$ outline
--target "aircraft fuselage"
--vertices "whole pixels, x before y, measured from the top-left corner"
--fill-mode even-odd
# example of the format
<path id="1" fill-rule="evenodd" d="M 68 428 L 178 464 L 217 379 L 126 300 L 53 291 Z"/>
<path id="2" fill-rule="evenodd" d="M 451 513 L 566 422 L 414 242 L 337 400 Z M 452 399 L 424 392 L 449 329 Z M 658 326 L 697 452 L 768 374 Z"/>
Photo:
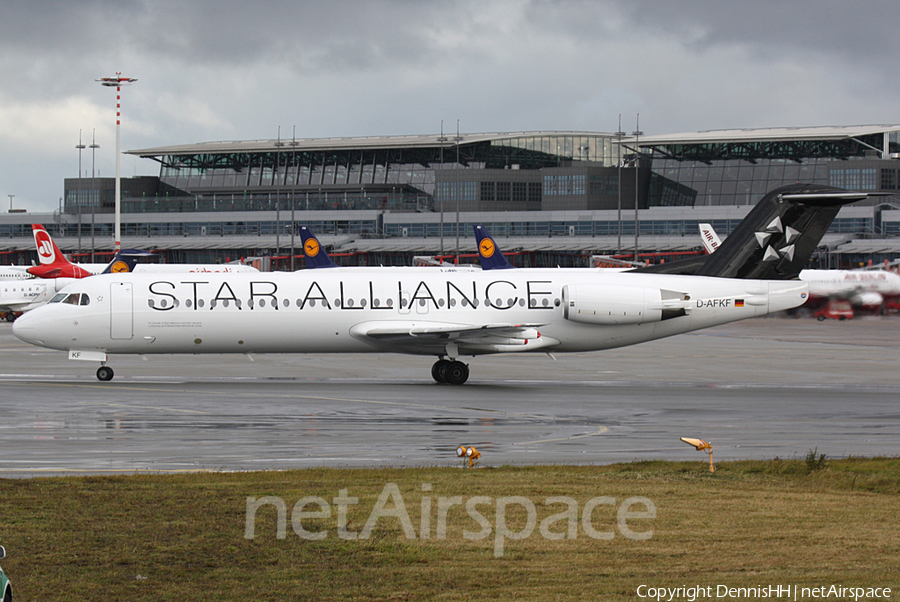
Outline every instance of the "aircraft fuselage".
<path id="1" fill-rule="evenodd" d="M 312 270 L 290 273 L 229 274 L 127 274 L 99 276 L 77 282 L 63 291 L 87 295 L 87 304 L 52 303 L 24 315 L 15 325 L 14 334 L 26 341 L 53 349 L 138 354 L 165 353 L 321 353 L 383 351 L 456 357 L 486 353 L 537 351 L 565 352 L 598 350 L 623 346 L 796 307 L 805 301 L 807 285 L 797 281 L 760 281 L 659 274 L 605 273 L 598 270 L 527 269 L 486 272 L 442 271 L 431 268 L 386 268 L 364 271 Z"/>

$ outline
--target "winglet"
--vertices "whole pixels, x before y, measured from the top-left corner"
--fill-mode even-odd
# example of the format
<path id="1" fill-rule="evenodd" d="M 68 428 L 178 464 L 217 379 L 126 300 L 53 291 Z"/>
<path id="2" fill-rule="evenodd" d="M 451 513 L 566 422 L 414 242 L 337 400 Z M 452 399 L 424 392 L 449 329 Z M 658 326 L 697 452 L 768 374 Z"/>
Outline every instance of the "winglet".
<path id="1" fill-rule="evenodd" d="M 300 232 L 303 251 L 308 269 L 330 268 L 340 267 L 333 262 L 321 246 L 319 242 L 311 230 L 306 226 L 300 226 Z"/>
<path id="2" fill-rule="evenodd" d="M 514 267 L 506 259 L 486 228 L 479 224 L 475 224 L 474 229 L 481 266 L 483 270 L 502 269 L 513 269 Z"/>

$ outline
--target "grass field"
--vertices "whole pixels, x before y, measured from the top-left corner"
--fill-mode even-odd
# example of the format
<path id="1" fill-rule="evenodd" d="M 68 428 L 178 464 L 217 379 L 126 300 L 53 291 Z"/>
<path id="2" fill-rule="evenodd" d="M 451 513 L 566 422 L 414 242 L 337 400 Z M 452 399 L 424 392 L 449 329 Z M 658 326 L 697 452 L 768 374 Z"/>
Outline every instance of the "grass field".
<path id="1" fill-rule="evenodd" d="M 720 464 L 713 475 L 703 463 L 646 462 L 605 466 L 500 467 L 469 470 L 443 467 L 387 470 L 318 469 L 282 472 L 211 473 L 0 480 L 0 542 L 9 552 L 2 566 L 12 579 L 18 600 L 632 600 L 638 600 L 637 588 L 694 586 L 715 587 L 759 587 L 768 585 L 890 587 L 895 598 L 900 592 L 900 459 L 850 459 L 819 461 L 746 461 Z M 278 500 L 284 503 L 283 539 L 278 537 Z"/>

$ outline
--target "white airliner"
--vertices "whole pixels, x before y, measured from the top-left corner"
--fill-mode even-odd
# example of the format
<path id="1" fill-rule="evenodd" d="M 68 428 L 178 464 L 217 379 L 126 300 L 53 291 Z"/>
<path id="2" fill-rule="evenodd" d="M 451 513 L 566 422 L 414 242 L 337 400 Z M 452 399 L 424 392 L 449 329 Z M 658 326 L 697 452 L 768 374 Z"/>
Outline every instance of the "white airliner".
<path id="1" fill-rule="evenodd" d="M 34 276 L 25 272 L 25 276 L 20 279 L 0 280 L 0 312 L 4 313 L 7 321 L 14 321 L 18 313 L 31 310 L 46 303 L 60 290 L 79 279 L 83 276 L 83 269 L 81 272 L 69 272 L 82 274 L 78 277 L 70 277 L 62 276 L 46 278 Z M 106 267 L 103 273 L 111 273 L 115 270 L 124 272 L 132 270 L 137 260 L 137 254 L 128 250 L 122 250 Z"/>
<path id="2" fill-rule="evenodd" d="M 40 265 L 27 268 L 28 273 L 34 276 L 45 278 L 81 278 L 102 273 L 110 265 L 107 263 L 99 264 L 95 263 L 79 264 L 72 263 L 64 256 L 43 226 L 39 224 L 32 224 L 33 233 Z M 222 273 L 259 272 L 256 268 L 238 263 L 216 264 L 178 264 L 138 263 L 134 262 L 129 270 L 140 273 L 177 273 L 188 272 L 211 273 Z M 132 255 L 153 255 L 145 251 L 125 250 Z M 117 268 L 113 267 L 113 271 L 120 271 L 125 268 L 124 264 Z"/>
<path id="3" fill-rule="evenodd" d="M 590 269 L 511 269 L 444 271 L 426 268 L 313 269 L 290 273 L 250 274 L 112 274 L 81 280 L 60 292 L 50 303 L 22 316 L 13 326 L 14 335 L 32 344 L 67 351 L 70 359 L 98 361 L 97 378 L 110 381 L 114 372 L 107 364 L 108 354 L 199 353 L 327 353 L 391 352 L 438 356 L 431 376 L 440 383 L 463 384 L 469 377 L 469 367 L 458 358 L 483 354 L 536 352 L 582 352 L 620 347 L 797 307 L 807 299 L 807 285 L 794 279 L 842 204 L 865 197 L 815 185 L 792 185 L 768 193 L 714 255 L 619 273 Z"/>
<path id="4" fill-rule="evenodd" d="M 149 252 L 125 248 L 109 263 L 74 264 L 65 257 L 42 225 L 32 224 L 33 233 L 40 265 L 36 266 L 0 266 L 0 312 L 8 322 L 15 320 L 17 313 L 33 309 L 47 302 L 60 290 L 77 279 L 100 274 L 106 271 L 117 273 L 126 272 L 151 273 L 259 273 L 255 267 L 239 264 L 175 264 L 137 263 L 137 257 L 153 255 Z"/>
<path id="5" fill-rule="evenodd" d="M 32 278 L 8 279 L 0 280 L 0 310 L 7 321 L 15 321 L 17 313 L 30 309 L 50 300 L 59 291 L 76 280 L 69 278 L 47 279 L 30 277 Z"/>

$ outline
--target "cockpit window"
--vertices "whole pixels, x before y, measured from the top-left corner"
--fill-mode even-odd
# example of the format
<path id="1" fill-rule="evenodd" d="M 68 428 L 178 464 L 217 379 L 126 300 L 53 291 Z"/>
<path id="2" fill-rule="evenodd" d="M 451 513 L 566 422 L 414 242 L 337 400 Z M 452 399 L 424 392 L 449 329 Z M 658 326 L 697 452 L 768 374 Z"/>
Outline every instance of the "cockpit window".
<path id="1" fill-rule="evenodd" d="M 63 302 L 61 301 L 69 295 L 66 293 L 58 293 L 47 303 L 58 303 Z"/>
<path id="2" fill-rule="evenodd" d="M 90 298 L 88 294 L 82 292 L 80 301 L 80 305 L 85 306 L 90 304 Z"/>
<path id="3" fill-rule="evenodd" d="M 80 293 L 70 293 L 63 302 L 63 303 L 75 305 L 79 304 L 80 297 Z"/>

